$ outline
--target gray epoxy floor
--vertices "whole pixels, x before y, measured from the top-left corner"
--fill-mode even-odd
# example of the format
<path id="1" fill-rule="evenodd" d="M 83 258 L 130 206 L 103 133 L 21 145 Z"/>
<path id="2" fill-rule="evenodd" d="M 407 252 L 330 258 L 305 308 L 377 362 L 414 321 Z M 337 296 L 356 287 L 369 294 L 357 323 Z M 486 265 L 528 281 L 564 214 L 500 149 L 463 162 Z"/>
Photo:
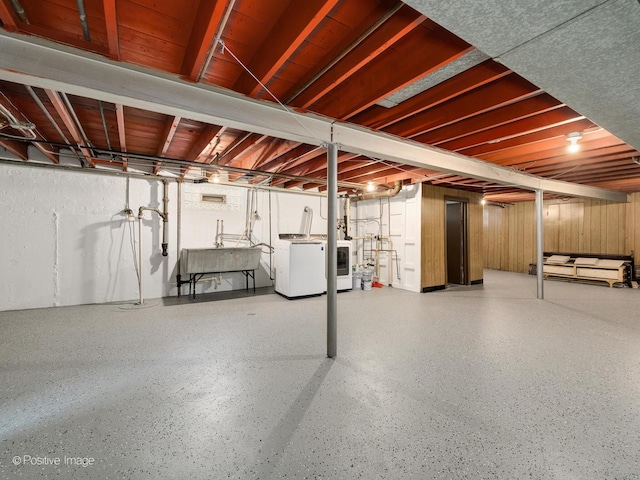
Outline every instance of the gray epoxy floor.
<path id="1" fill-rule="evenodd" d="M 640 479 L 640 291 L 546 281 L 544 301 L 535 300 L 535 277 L 486 270 L 485 285 L 424 294 L 385 288 L 339 294 L 339 358 L 326 360 L 325 297 L 288 301 L 277 295 L 168 306 L 156 299 L 148 308 L 131 309 L 121 305 L 84 306 L 0 313 L 0 478 L 123 479 L 358 479 Z"/>

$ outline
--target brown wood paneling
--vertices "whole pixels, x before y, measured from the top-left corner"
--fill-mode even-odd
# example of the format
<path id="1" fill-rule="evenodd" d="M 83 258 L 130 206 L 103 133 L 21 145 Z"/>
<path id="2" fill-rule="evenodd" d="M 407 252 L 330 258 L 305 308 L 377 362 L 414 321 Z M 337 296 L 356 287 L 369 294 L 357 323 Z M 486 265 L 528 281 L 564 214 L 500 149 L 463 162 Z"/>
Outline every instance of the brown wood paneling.
<path id="1" fill-rule="evenodd" d="M 480 202 L 482 197 L 480 194 L 428 185 L 423 185 L 422 193 L 422 257 L 421 280 L 422 288 L 436 287 L 446 285 L 445 238 L 445 198 L 464 200 L 468 201 L 468 237 L 467 242 L 468 250 L 469 278 L 472 283 L 483 279 L 484 259 L 483 230 L 483 209 Z"/>
<path id="2" fill-rule="evenodd" d="M 551 200 L 545 201 L 544 210 L 544 250 L 583 253 L 627 254 L 640 251 L 640 193 L 631 194 L 629 203 L 616 203 L 587 199 Z M 535 263 L 535 202 L 521 202 L 503 209 L 493 206 L 486 206 L 484 216 L 484 229 L 485 265 L 489 268 L 518 272 L 527 272 L 529 263 Z"/>

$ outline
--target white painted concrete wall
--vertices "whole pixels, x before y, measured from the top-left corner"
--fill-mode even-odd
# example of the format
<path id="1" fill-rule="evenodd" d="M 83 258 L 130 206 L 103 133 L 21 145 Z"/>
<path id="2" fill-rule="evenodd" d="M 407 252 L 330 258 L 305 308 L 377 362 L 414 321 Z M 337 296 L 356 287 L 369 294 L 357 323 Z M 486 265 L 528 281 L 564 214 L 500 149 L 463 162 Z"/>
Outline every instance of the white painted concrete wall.
<path id="1" fill-rule="evenodd" d="M 135 301 L 139 295 L 134 248 L 138 248 L 138 221 L 130 222 L 122 212 L 127 204 L 127 178 L 2 164 L 0 170 L 0 310 L 9 310 L 92 303 Z M 244 228 L 247 189 L 217 185 L 184 183 L 183 195 L 181 248 L 214 246 L 217 219 L 224 220 L 225 232 L 241 234 Z M 144 212 L 142 228 L 144 298 L 176 295 L 177 229 L 177 183 L 169 182 L 169 256 L 161 256 L 162 222 L 156 214 Z M 296 233 L 302 230 L 304 206 L 310 206 L 315 213 L 311 233 L 326 233 L 327 198 L 298 194 L 260 191 L 257 196 L 257 211 L 260 218 L 254 225 L 254 242 L 272 243 L 280 233 Z M 129 206 L 136 214 L 140 205 L 162 208 L 163 187 L 161 181 L 131 178 L 129 182 Z M 244 277 L 238 273 L 223 274 L 221 285 L 211 281 L 198 284 L 198 292 L 221 291 L 244 287 Z M 201 203 L 201 193 L 223 193 L 229 200 L 224 209 Z M 263 253 L 261 267 L 256 279 L 256 286 L 271 285 L 269 255 Z"/>
<path id="2" fill-rule="evenodd" d="M 223 221 L 225 235 L 242 235 L 246 230 L 247 204 L 250 200 L 250 189 L 220 184 L 183 184 L 182 229 L 181 248 L 198 248 L 213 247 L 215 243 L 217 220 Z M 302 233 L 304 225 L 304 207 L 309 206 L 313 212 L 313 219 L 311 233 L 326 233 L 327 224 L 326 219 L 327 201 L 324 197 L 265 190 L 258 190 L 255 198 L 254 209 L 258 217 L 253 224 L 252 240 L 255 244 L 262 243 L 273 245 L 280 233 Z M 230 273 L 222 275 L 222 282 L 218 285 L 214 279 L 198 283 L 196 292 L 200 293 L 244 288 L 245 282 L 243 275 L 239 273 Z M 265 246 L 261 261 L 261 267 L 256 276 L 256 286 L 264 286 L 271 285 L 274 278 L 273 260 Z M 203 202 L 202 195 L 224 195 L 227 203 L 221 204 Z M 231 238 L 224 241 L 224 247 L 245 246 Z M 183 286 L 183 292 L 188 292 L 188 286 Z"/>
<path id="3" fill-rule="evenodd" d="M 405 186 L 397 196 L 390 198 L 369 200 L 353 203 L 351 211 L 352 221 L 352 237 L 365 237 L 378 236 L 390 238 L 391 242 L 385 240 L 382 244 L 382 250 L 392 249 L 397 251 L 397 264 L 395 255 L 384 252 L 379 252 L 379 281 L 387 286 L 390 281 L 394 288 L 400 288 L 420 293 L 421 204 L 421 184 Z M 367 257 L 372 257 L 370 250 L 378 248 L 376 242 L 365 239 L 354 240 L 358 268 L 366 268 Z M 392 255 L 394 260 L 389 261 Z M 391 268 L 391 276 L 388 275 Z"/>

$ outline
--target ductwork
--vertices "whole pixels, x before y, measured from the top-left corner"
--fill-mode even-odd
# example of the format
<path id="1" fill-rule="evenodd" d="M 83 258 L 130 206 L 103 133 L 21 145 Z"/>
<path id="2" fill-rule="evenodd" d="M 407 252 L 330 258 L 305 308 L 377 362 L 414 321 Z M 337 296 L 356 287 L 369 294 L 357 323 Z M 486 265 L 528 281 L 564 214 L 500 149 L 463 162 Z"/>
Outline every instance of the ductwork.
<path id="1" fill-rule="evenodd" d="M 20 20 L 27 24 L 30 24 L 29 20 L 22 6 L 18 0 L 10 0 L 10 2 L 14 10 L 18 16 Z"/>
<path id="2" fill-rule="evenodd" d="M 386 190 L 378 192 L 364 193 L 360 193 L 350 197 L 352 203 L 353 202 L 382 198 L 390 198 L 394 197 L 401 191 L 402 185 L 402 181 L 396 181 L 391 189 Z"/>
<path id="3" fill-rule="evenodd" d="M 88 25 L 87 16 L 84 4 L 84 0 L 77 0 L 77 5 L 84 39 L 90 43 L 91 39 Z"/>

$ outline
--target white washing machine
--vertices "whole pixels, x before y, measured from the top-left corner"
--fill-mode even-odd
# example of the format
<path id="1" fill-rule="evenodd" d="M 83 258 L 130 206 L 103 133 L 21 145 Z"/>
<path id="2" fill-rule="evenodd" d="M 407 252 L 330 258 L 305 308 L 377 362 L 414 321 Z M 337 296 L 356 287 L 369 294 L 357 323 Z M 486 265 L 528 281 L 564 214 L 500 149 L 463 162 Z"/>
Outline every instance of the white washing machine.
<path id="1" fill-rule="evenodd" d="M 323 294 L 326 290 L 325 265 L 325 243 L 319 240 L 278 240 L 274 246 L 274 258 L 276 274 L 275 291 L 288 298 L 293 298 Z"/>

